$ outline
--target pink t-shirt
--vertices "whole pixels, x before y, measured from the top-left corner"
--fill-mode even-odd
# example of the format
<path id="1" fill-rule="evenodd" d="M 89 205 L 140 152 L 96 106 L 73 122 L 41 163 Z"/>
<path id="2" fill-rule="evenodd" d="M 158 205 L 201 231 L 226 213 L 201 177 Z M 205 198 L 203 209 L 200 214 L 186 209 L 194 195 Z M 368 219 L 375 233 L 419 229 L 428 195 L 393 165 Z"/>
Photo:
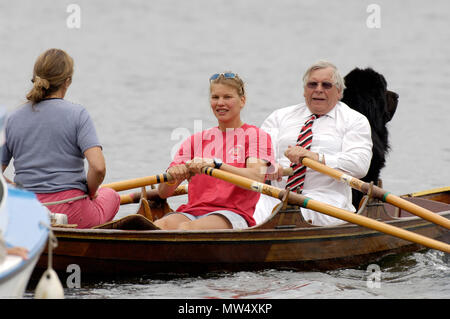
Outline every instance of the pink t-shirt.
<path id="1" fill-rule="evenodd" d="M 236 167 L 246 167 L 247 158 L 252 157 L 265 160 L 273 166 L 274 158 L 270 136 L 264 131 L 253 125 L 245 124 L 239 128 L 223 132 L 217 127 L 194 134 L 184 141 L 177 152 L 173 161 L 169 167 L 185 163 L 195 157 L 212 158 L 221 158 L 223 162 Z M 198 216 L 219 210 L 229 210 L 241 215 L 247 222 L 249 226 L 255 225 L 253 215 L 260 193 L 243 189 L 231 183 L 203 174 L 197 174 L 189 181 L 188 203 L 180 206 L 176 211 L 183 212 Z"/>

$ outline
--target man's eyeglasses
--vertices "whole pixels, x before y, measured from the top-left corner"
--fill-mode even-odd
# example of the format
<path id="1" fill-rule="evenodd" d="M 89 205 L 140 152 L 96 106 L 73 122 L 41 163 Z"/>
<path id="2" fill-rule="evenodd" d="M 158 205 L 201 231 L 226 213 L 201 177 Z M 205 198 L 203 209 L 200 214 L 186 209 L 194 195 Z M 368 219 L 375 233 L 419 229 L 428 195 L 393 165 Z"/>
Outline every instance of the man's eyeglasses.
<path id="1" fill-rule="evenodd" d="M 311 81 L 313 82 L 307 82 L 306 86 L 310 89 L 315 89 L 317 88 L 319 84 L 321 84 L 323 89 L 329 90 L 330 89 L 333 87 L 333 83 L 327 82 L 317 82 Z"/>
<path id="2" fill-rule="evenodd" d="M 222 76 L 227 79 L 231 79 L 236 78 L 237 75 L 234 73 L 216 73 L 211 76 L 209 80 L 212 81 L 217 79 L 221 76 Z"/>

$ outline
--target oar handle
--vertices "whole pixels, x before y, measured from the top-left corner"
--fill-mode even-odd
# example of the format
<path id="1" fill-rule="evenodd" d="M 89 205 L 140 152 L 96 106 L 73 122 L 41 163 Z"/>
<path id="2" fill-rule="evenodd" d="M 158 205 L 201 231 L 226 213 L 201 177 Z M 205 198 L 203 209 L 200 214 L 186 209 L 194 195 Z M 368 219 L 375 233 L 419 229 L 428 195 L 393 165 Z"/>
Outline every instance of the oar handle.
<path id="1" fill-rule="evenodd" d="M 174 179 L 167 173 L 150 176 L 133 179 L 105 184 L 100 187 L 106 187 L 114 189 L 116 191 L 121 191 L 151 185 L 167 182 L 170 182 Z"/>
<path id="2" fill-rule="evenodd" d="M 317 211 L 339 219 L 388 234 L 412 242 L 420 244 L 427 247 L 450 253 L 450 245 L 397 227 L 377 221 L 373 219 L 364 216 L 349 212 L 343 209 L 308 198 L 300 194 L 289 192 L 288 197 L 288 202 L 299 206 Z M 275 198 L 282 199 L 286 191 L 273 186 L 262 183 L 237 175 L 217 169 L 206 167 L 202 169 L 202 173 L 227 181 L 245 189 L 251 190 L 257 192 L 262 193 Z"/>
<path id="3" fill-rule="evenodd" d="M 135 192 L 133 193 L 120 195 L 120 205 L 122 205 L 134 203 L 138 203 L 140 200 L 142 193 L 143 192 Z M 177 187 L 171 197 L 176 196 L 184 195 L 187 194 L 188 190 L 188 184 L 184 184 Z M 157 189 L 149 189 L 151 190 L 147 190 L 147 192 L 146 196 L 148 200 L 156 200 L 160 199 Z"/>
<path id="4" fill-rule="evenodd" d="M 122 181 L 102 185 L 101 187 L 108 187 L 113 189 L 117 191 L 121 191 L 156 184 L 164 182 L 170 182 L 174 179 L 167 173 L 157 175 Z M 121 205 L 133 203 L 138 203 L 141 196 L 141 192 L 135 192 L 133 193 L 120 195 L 121 201 L 120 203 Z M 171 196 L 177 196 L 187 194 L 187 184 L 185 185 L 181 185 L 176 188 L 174 192 Z M 155 199 L 157 195 L 157 190 L 148 190 L 147 193 L 147 199 Z M 289 167 L 283 169 L 283 175 L 288 176 L 292 175 L 293 170 Z"/>
<path id="5" fill-rule="evenodd" d="M 450 220 L 439 215 L 431 211 L 401 198 L 377 186 L 372 186 L 372 191 L 371 195 L 375 198 L 391 204 L 429 221 L 444 227 L 450 230 Z M 302 164 L 317 171 L 327 175 L 333 178 L 349 185 L 349 186 L 366 194 L 370 191 L 371 185 L 369 184 L 342 172 L 327 166 L 319 162 L 305 157 L 302 160 Z"/>

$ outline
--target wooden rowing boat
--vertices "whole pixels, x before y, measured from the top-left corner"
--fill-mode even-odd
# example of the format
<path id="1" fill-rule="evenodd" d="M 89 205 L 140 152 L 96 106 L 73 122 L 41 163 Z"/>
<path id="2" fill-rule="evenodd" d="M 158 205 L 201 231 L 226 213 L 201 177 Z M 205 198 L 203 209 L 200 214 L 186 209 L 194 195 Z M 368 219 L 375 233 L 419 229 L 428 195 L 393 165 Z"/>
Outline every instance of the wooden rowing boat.
<path id="1" fill-rule="evenodd" d="M 243 230 L 171 231 L 154 229 L 152 218 L 169 210 L 167 203 L 158 199 L 155 190 L 150 190 L 140 199 L 137 213 L 100 226 L 94 229 L 79 229 L 55 225 L 51 228 L 58 241 L 58 247 L 53 250 L 53 267 L 56 271 L 65 272 L 69 264 L 78 264 L 83 275 L 104 275 L 109 276 L 150 275 L 162 273 L 200 273 L 225 270 L 230 271 L 268 269 L 325 270 L 366 265 L 385 255 L 419 250 L 426 248 L 411 242 L 350 223 L 325 227 L 314 226 L 305 221 L 298 212 L 298 207 L 290 206 L 285 203 L 276 207 L 271 216 L 265 223 Z M 366 197 L 358 214 L 363 215 L 418 234 L 449 243 L 450 239 L 449 230 L 377 199 Z M 445 218 L 450 219 L 450 187 L 401 196 L 406 200 L 425 208 Z M 47 256 L 44 252 L 36 267 L 37 272 L 42 272 L 47 266 Z"/>

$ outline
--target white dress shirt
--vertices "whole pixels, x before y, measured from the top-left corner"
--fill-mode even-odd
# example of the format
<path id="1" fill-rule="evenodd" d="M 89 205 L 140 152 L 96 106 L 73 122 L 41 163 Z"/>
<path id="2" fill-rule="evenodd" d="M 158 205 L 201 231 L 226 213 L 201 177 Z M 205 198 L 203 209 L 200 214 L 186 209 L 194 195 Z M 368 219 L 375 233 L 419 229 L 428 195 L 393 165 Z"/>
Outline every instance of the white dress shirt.
<path id="1" fill-rule="evenodd" d="M 326 114 L 315 120 L 312 127 L 313 137 L 310 151 L 324 154 L 325 163 L 329 167 L 340 170 L 356 178 L 361 178 L 366 175 L 370 165 L 372 154 L 372 145 L 370 124 L 365 116 L 352 109 L 342 102 L 338 102 L 336 106 Z M 276 110 L 264 121 L 261 128 L 271 135 L 276 161 L 284 167 L 289 167 L 291 163 L 284 153 L 288 145 L 295 146 L 298 136 L 303 125 L 312 114 L 306 104 L 302 103 Z M 352 202 L 351 188 L 346 184 L 311 169 L 307 167 L 302 195 L 350 211 L 355 212 Z M 262 194 L 255 210 L 254 217 L 257 223 L 263 222 L 270 214 L 274 206 L 281 201 Z M 344 222 L 336 218 L 307 209 L 302 209 L 302 213 L 305 219 L 316 225 L 329 225 Z M 272 185 L 279 188 L 286 188 L 287 176 L 280 182 L 272 181 Z"/>

